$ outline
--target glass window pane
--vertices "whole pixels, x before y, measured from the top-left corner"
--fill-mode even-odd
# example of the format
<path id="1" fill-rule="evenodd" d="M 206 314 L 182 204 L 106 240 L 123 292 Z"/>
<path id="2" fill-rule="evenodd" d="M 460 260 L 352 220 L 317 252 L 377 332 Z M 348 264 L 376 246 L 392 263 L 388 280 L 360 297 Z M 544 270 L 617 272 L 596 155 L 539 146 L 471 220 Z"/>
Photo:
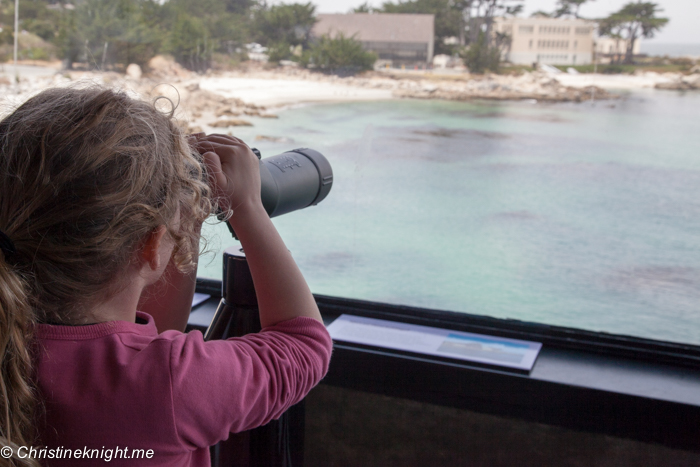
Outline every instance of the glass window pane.
<path id="1" fill-rule="evenodd" d="M 313 147 L 330 159 L 335 173 L 334 188 L 323 204 L 274 219 L 315 293 L 465 312 L 699 344 L 696 331 L 700 318 L 696 312 L 700 297 L 700 139 L 692 137 L 700 96 L 647 91 L 618 101 L 578 104 L 536 104 L 525 102 L 390 101 L 307 106 L 283 111 L 278 120 L 256 122 L 256 127 L 237 130 L 236 134 L 261 149 L 264 158 L 294 147 Z M 225 226 L 207 227 L 224 246 L 232 242 Z M 200 275 L 220 278 L 220 259 L 200 269 Z M 293 138 L 293 143 L 254 142 L 258 135 Z"/>

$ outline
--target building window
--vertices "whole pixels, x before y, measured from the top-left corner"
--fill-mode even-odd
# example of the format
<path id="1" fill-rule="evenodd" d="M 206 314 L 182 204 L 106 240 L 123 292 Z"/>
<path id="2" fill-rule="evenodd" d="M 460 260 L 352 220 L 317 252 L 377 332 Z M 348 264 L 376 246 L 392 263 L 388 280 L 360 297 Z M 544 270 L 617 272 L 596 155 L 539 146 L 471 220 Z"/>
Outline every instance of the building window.
<path id="1" fill-rule="evenodd" d="M 578 27 L 575 29 L 575 33 L 578 35 L 586 35 L 590 33 L 591 32 L 591 28 L 589 27 Z"/>
<path id="2" fill-rule="evenodd" d="M 569 27 L 547 26 L 539 26 L 539 33 L 544 34 L 557 34 L 566 35 L 570 34 L 571 28 Z"/>
<path id="3" fill-rule="evenodd" d="M 538 40 L 538 48 L 547 48 L 568 49 L 569 47 L 569 41 L 563 41 L 543 40 Z"/>
<path id="4" fill-rule="evenodd" d="M 518 31 L 522 34 L 532 34 L 534 31 L 534 26 L 528 26 L 520 25 Z"/>

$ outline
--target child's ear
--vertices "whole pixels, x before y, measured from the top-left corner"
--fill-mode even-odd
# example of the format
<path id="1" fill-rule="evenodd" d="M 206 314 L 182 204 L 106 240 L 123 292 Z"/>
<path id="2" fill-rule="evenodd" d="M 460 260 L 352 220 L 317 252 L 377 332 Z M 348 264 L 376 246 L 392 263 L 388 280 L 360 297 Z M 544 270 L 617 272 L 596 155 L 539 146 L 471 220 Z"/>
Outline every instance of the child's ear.
<path id="1" fill-rule="evenodd" d="M 145 241 L 141 253 L 141 259 L 148 265 L 151 270 L 155 271 L 161 268 L 162 259 L 160 253 L 159 255 L 161 245 L 164 237 L 167 230 L 165 226 L 161 225 L 153 230 L 149 235 Z"/>

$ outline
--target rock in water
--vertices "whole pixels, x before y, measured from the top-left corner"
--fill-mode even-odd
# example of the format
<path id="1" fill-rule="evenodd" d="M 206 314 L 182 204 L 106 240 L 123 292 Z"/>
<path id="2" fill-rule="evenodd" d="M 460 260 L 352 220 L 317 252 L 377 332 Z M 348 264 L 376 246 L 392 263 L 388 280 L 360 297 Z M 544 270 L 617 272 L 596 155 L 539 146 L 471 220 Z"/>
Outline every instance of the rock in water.
<path id="1" fill-rule="evenodd" d="M 222 120 L 210 123 L 209 126 L 216 128 L 224 128 L 234 126 L 251 126 L 253 124 L 245 120 L 239 119 L 225 119 L 227 120 Z"/>
<path id="2" fill-rule="evenodd" d="M 691 75 L 690 75 L 683 78 L 683 82 L 684 82 L 689 85 L 692 89 L 700 89 L 700 73 L 696 73 Z"/>
<path id="3" fill-rule="evenodd" d="M 126 71 L 126 76 L 130 78 L 138 80 L 142 77 L 142 72 L 141 67 L 137 64 L 132 63 L 127 66 Z"/>
<path id="4" fill-rule="evenodd" d="M 683 91 L 690 90 L 700 89 L 700 74 L 694 74 L 687 76 L 683 76 L 669 82 L 657 83 L 655 86 L 656 89 L 673 90 L 679 90 Z"/>

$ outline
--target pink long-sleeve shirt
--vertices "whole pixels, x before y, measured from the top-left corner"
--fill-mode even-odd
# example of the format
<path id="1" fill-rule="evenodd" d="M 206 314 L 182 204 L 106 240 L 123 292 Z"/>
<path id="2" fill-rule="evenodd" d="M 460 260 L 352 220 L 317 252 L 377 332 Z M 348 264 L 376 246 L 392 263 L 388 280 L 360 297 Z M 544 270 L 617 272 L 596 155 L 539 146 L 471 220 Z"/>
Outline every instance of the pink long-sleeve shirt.
<path id="1" fill-rule="evenodd" d="M 229 340 L 204 342 L 201 332 L 195 331 L 185 334 L 171 330 L 158 335 L 152 318 L 143 312 L 136 315 L 144 324 L 117 321 L 85 326 L 38 325 L 36 331 L 38 347 L 36 361 L 38 385 L 45 408 L 45 422 L 41 423 L 41 447 L 48 446 L 43 463 L 50 466 L 75 465 L 104 465 L 106 455 L 112 457 L 108 466 L 210 466 L 208 446 L 227 438 L 230 432 L 247 430 L 279 417 L 288 407 L 301 400 L 327 372 L 332 346 L 331 340 L 324 326 L 315 319 L 300 317 L 264 329 L 259 333 Z M 73 457 L 78 448 L 87 459 L 63 458 L 70 449 Z M 122 457 L 141 454 L 133 449 L 143 449 L 144 457 L 137 460 Z M 146 458 L 149 450 L 153 451 L 151 459 Z"/>

